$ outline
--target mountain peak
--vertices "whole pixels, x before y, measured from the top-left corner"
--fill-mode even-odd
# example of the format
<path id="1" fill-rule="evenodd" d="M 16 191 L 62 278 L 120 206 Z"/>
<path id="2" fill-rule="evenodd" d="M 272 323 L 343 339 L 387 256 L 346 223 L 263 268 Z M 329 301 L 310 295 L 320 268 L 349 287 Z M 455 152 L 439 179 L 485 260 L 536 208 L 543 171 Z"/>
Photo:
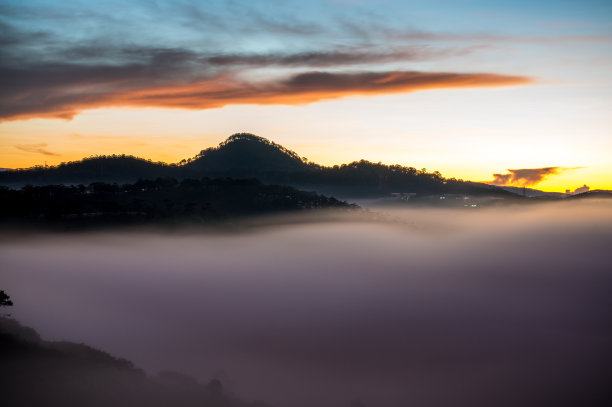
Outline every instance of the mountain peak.
<path id="1" fill-rule="evenodd" d="M 222 146 L 237 142 L 243 141 L 260 143 L 270 145 L 277 145 L 266 138 L 255 135 L 251 133 L 235 133 L 230 136 L 224 141 L 219 144 Z"/>
<path id="2" fill-rule="evenodd" d="M 307 164 L 298 154 L 265 138 L 249 133 L 237 133 L 232 135 L 218 145 L 201 151 L 190 164 L 194 169 L 212 171 L 244 170 L 273 171 L 287 171 L 303 169 Z"/>

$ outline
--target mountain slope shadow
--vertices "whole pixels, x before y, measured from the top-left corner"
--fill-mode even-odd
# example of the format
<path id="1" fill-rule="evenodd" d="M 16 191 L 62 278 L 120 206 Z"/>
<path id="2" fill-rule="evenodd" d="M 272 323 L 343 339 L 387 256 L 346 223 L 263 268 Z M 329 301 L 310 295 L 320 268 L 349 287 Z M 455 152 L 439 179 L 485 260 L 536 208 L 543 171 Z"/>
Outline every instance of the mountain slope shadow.
<path id="1" fill-rule="evenodd" d="M 0 381 L 3 389 L 0 396 L 0 404 L 5 406 L 22 407 L 40 406 L 91 407 L 115 406 L 124 407 L 164 407 L 168 406 L 191 407 L 271 407 L 263 402 L 244 402 L 224 392 L 222 384 L 214 378 L 207 386 L 188 376 L 172 372 L 165 372 L 153 377 L 146 374 L 127 360 L 116 358 L 106 353 L 83 344 L 44 341 L 33 329 L 22 326 L 17 321 L 0 316 Z"/>

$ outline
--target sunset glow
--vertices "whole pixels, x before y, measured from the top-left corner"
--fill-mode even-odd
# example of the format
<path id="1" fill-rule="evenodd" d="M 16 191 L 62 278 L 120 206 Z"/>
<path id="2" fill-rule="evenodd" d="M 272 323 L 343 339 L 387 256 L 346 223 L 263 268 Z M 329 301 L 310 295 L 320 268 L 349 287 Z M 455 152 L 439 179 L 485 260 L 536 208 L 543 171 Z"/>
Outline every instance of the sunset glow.
<path id="1" fill-rule="evenodd" d="M 0 168 L 16 168 L 56 164 L 102 154 L 128 154 L 163 162 L 178 162 L 220 142 L 234 132 L 250 132 L 274 141 L 319 164 L 334 165 L 362 159 L 440 171 L 444 176 L 557 191 L 573 190 L 586 184 L 592 189 L 612 189 L 612 75 L 612 5 L 605 1 L 519 2 L 499 4 L 477 1 L 463 4 L 447 1 L 421 2 L 384 1 L 242 2 L 156 2 L 108 2 L 95 6 L 83 1 L 54 2 L 32 1 L 3 3 L 0 14 L 5 45 L 1 48 Z M 514 172 L 548 169 L 544 176 L 529 178 L 513 177 Z"/>

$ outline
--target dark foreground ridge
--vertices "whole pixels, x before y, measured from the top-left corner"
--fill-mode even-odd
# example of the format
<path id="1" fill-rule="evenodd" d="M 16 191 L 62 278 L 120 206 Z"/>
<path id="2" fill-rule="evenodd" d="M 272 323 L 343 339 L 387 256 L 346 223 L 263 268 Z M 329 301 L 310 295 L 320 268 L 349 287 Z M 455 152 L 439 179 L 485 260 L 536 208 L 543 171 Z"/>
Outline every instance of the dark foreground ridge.
<path id="1" fill-rule="evenodd" d="M 205 385 L 188 376 L 174 372 L 164 372 L 151 377 L 127 360 L 116 358 L 104 352 L 85 345 L 68 342 L 51 342 L 42 340 L 36 331 L 21 325 L 15 320 L 0 316 L 0 382 L 2 386 L 0 401 L 3 406 L 22 407 L 38 406 L 91 407 L 171 407 L 271 407 L 263 402 L 243 402 L 225 391 L 221 382 L 215 378 Z"/>
<path id="2" fill-rule="evenodd" d="M 167 164 L 124 155 L 94 156 L 79 161 L 64 163 L 54 167 L 38 167 L 0 172 L 0 186 L 21 187 L 28 184 L 37 185 L 62 184 L 88 184 L 94 182 L 121 183 L 133 183 L 140 178 L 153 179 L 160 177 L 170 177 L 178 179 L 207 177 L 212 178 L 256 178 L 266 183 L 287 185 L 338 197 L 382 197 L 394 192 L 403 193 L 435 194 L 450 193 L 477 195 L 513 196 L 513 194 L 500 188 L 484 184 L 444 178 L 439 172 L 428 172 L 424 169 L 418 170 L 412 167 L 374 163 L 364 160 L 328 167 L 310 162 L 296 153 L 264 138 L 246 133 L 239 133 L 233 135 L 217 146 L 203 150 L 193 158 L 183 160 L 176 164 Z"/>
<path id="3" fill-rule="evenodd" d="M 63 185 L 27 186 L 17 190 L 0 187 L 0 222 L 22 226 L 33 225 L 88 227 L 99 226 L 149 224 L 164 222 L 187 222 L 191 224 L 207 224 L 246 216 L 320 209 L 356 209 L 357 205 L 351 205 L 336 199 L 286 186 L 266 185 L 255 179 L 184 179 L 180 182 L 173 178 L 159 178 L 155 180 L 140 180 L 133 184 L 120 184 L 92 183 L 88 185 L 69 186 Z"/>

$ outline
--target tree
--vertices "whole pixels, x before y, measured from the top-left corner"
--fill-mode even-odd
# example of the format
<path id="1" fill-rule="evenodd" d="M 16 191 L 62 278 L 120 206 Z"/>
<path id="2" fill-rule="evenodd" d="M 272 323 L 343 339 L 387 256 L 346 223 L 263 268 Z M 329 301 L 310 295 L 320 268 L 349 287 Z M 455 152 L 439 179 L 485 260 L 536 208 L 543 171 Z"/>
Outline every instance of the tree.
<path id="1" fill-rule="evenodd" d="M 4 291 L 0 290 L 0 307 L 5 306 L 12 306 L 13 304 L 14 303 L 10 300 L 10 296 L 5 293 Z M 10 314 L 2 315 L 0 313 L 0 316 L 10 316 Z"/>
<path id="2" fill-rule="evenodd" d="M 14 303 L 10 300 L 10 296 L 5 293 L 4 291 L 0 290 L 0 306 L 12 306 L 13 304 Z"/>

